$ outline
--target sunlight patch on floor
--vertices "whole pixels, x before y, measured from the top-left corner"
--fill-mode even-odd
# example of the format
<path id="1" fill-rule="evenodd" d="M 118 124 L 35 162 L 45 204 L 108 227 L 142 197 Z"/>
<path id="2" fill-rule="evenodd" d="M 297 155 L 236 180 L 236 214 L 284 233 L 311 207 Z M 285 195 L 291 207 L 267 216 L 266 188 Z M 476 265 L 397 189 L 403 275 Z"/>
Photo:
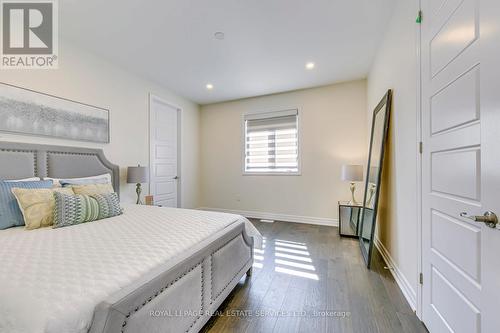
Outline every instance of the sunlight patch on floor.
<path id="1" fill-rule="evenodd" d="M 281 273 L 314 280 L 319 280 L 318 275 L 311 272 L 312 271 L 316 271 L 316 269 L 312 263 L 312 260 L 306 243 L 302 243 L 284 240 L 275 240 L 274 245 L 274 254 L 275 258 L 274 262 L 275 266 L 275 272 Z"/>
<path id="2" fill-rule="evenodd" d="M 284 240 L 280 239 L 276 239 L 275 242 L 283 242 L 291 244 L 306 245 L 306 243 L 297 242 L 293 241 Z"/>
<path id="3" fill-rule="evenodd" d="M 275 257 L 287 258 L 288 259 L 300 261 L 312 263 L 312 259 L 308 257 L 303 257 L 289 254 L 281 253 L 275 253 Z"/>
<path id="4" fill-rule="evenodd" d="M 317 274 L 309 273 L 296 270 L 289 269 L 281 267 L 276 267 L 275 270 L 276 272 L 283 273 L 296 276 L 310 279 L 315 280 L 319 280 L 319 278 Z"/>
<path id="5" fill-rule="evenodd" d="M 263 263 L 265 252 L 266 237 L 263 237 L 262 242 L 262 249 L 254 249 L 254 261 L 252 265 L 252 267 L 259 268 L 257 269 L 262 269 L 263 267 Z"/>
<path id="6" fill-rule="evenodd" d="M 282 242 L 276 241 L 275 244 L 276 245 L 278 246 L 289 247 L 302 250 L 307 250 L 307 246 L 304 245 L 290 244 Z"/>
<path id="7" fill-rule="evenodd" d="M 279 246 L 275 246 L 275 251 L 285 252 L 302 255 L 307 256 L 311 255 L 308 253 L 310 252 L 305 251 L 292 249 L 280 247 Z"/>
<path id="8" fill-rule="evenodd" d="M 280 265 L 290 266 L 292 267 L 299 268 L 307 270 L 315 271 L 315 267 L 313 265 L 309 265 L 301 263 L 298 263 L 290 261 L 278 259 L 275 259 L 275 264 Z"/>
<path id="9" fill-rule="evenodd" d="M 314 273 L 316 270 L 311 257 L 306 243 L 304 243 L 280 239 L 278 240 L 274 240 L 271 248 L 271 252 L 267 251 L 267 255 L 271 257 L 274 261 L 269 261 L 265 264 L 273 265 L 268 268 L 274 268 L 275 272 L 318 281 L 320 277 Z M 254 249 L 254 260 L 253 267 L 260 269 L 264 269 L 264 263 L 266 256 L 266 238 L 263 236 L 263 245 L 262 249 Z"/>

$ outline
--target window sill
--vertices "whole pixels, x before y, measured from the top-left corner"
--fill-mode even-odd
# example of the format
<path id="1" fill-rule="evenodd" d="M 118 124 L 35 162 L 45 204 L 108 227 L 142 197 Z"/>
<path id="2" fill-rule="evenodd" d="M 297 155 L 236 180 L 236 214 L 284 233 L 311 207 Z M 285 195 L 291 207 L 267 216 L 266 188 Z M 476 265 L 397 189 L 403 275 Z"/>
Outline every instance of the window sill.
<path id="1" fill-rule="evenodd" d="M 242 176 L 301 176 L 301 172 L 299 171 L 297 172 L 243 172 Z"/>

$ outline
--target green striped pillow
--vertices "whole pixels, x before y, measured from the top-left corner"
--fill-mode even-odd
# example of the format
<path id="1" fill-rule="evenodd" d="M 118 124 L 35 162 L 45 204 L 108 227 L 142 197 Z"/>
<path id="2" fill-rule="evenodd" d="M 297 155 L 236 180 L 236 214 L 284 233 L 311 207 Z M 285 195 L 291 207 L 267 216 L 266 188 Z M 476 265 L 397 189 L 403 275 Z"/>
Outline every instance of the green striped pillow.
<path id="1" fill-rule="evenodd" d="M 79 194 L 75 195 L 70 195 L 54 192 L 55 201 L 56 203 L 54 211 L 54 228 L 63 227 L 103 219 L 122 214 L 122 210 L 116 193 L 89 195 L 83 195 Z"/>

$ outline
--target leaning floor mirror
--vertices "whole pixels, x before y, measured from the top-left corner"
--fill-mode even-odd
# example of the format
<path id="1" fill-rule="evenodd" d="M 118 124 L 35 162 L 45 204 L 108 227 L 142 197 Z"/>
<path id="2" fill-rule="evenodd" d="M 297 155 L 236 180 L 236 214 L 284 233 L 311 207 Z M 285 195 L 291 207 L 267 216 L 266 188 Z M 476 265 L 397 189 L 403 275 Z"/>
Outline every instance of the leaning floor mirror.
<path id="1" fill-rule="evenodd" d="M 368 268 L 370 268 L 371 259 L 373 250 L 373 242 L 376 224 L 378 204 L 379 202 L 380 186 L 386 141 L 388 134 L 392 96 L 392 92 L 390 89 L 376 107 L 373 113 L 369 153 L 368 157 L 367 172 L 362 210 L 358 224 L 361 227 L 358 229 L 361 251 Z"/>

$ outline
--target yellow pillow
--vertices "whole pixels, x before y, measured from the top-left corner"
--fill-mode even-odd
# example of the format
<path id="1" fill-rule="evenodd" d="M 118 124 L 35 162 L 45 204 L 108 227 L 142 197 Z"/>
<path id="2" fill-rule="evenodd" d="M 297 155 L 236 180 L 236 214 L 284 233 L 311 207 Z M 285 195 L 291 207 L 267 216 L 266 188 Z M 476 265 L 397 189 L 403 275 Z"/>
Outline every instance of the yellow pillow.
<path id="1" fill-rule="evenodd" d="M 114 189 L 110 183 L 105 183 L 101 184 L 97 184 L 75 185 L 70 186 L 73 190 L 75 194 L 89 195 L 104 194 L 114 193 Z"/>
<path id="2" fill-rule="evenodd" d="M 13 189 L 11 190 L 17 201 L 25 222 L 25 228 L 28 230 L 49 226 L 53 224 L 54 217 L 55 199 L 53 193 L 56 191 L 64 194 L 73 195 L 74 191 L 70 188 L 34 189 L 11 188 Z"/>

